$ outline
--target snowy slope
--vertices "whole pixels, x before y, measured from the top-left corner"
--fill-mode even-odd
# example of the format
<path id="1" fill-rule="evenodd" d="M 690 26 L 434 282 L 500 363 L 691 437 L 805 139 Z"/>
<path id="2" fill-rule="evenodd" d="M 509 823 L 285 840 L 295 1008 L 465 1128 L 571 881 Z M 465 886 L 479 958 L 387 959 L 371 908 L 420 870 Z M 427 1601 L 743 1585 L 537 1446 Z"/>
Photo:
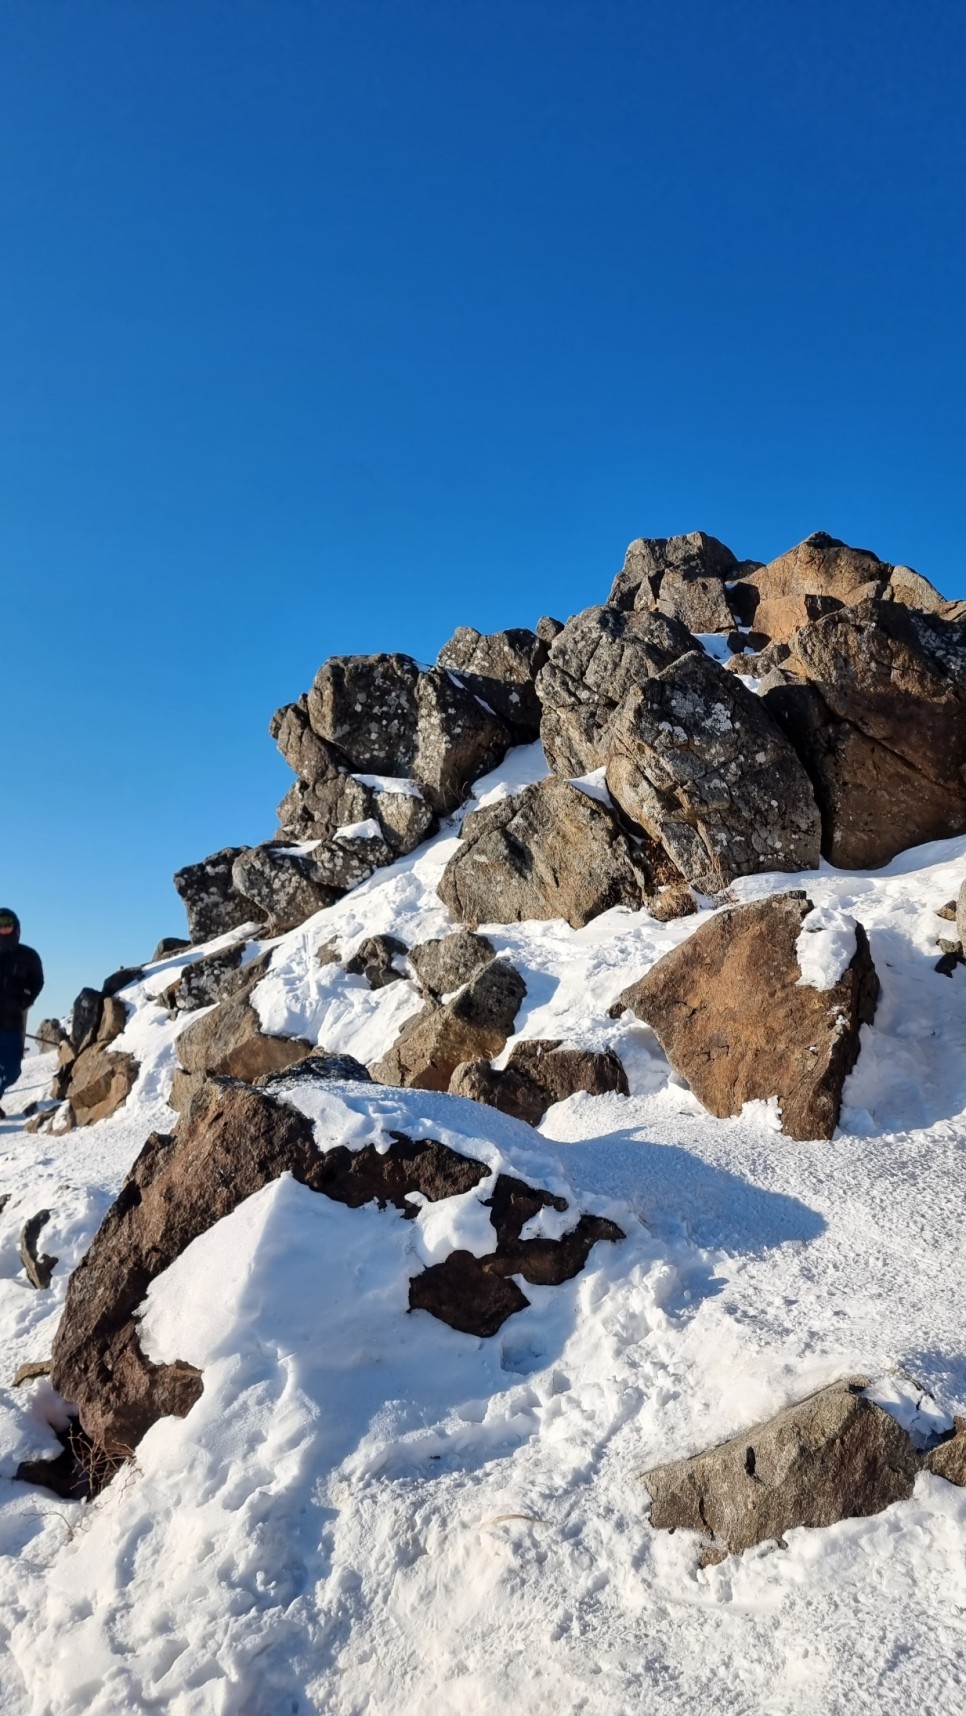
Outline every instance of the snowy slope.
<path id="1" fill-rule="evenodd" d="M 122 1040 L 142 1061 L 137 1090 L 115 1118 L 59 1139 L 0 1125 L 0 1306 L 0 1683 L 4 1716 L 162 1711 L 175 1716 L 496 1712 L 521 1707 L 570 1712 L 934 1711 L 966 1705 L 966 1492 L 922 1474 L 911 1502 L 696 1571 L 693 1540 L 649 1530 L 642 1470 L 724 1438 L 822 1383 L 861 1370 L 907 1404 L 920 1395 L 894 1373 L 910 1374 L 945 1412 L 966 1411 L 961 1238 L 966 1188 L 966 970 L 936 974 L 937 908 L 954 895 L 966 870 L 966 837 L 905 853 L 884 871 L 747 878 L 731 890 L 736 900 L 803 885 L 823 913 L 810 981 L 828 980 L 844 913 L 866 925 L 883 990 L 832 1143 L 791 1143 L 765 1103 L 728 1122 L 710 1118 L 671 1070 L 648 1028 L 606 1018 L 615 995 L 700 924 L 614 910 L 577 932 L 560 922 L 483 928 L 528 983 L 518 1033 L 617 1049 L 628 1071 L 632 1096 L 578 1097 L 549 1111 L 539 1135 L 486 1107 L 422 1092 L 331 1086 L 312 1111 L 320 1145 L 363 1143 L 393 1127 L 442 1140 L 618 1221 L 627 1239 L 595 1247 L 585 1272 L 561 1288 L 526 1288 L 532 1305 L 483 1341 L 406 1310 L 408 1276 L 455 1244 L 485 1250 L 493 1236 L 476 1193 L 424 1208 L 412 1224 L 392 1210 L 350 1210 L 283 1178 L 200 1238 L 149 1291 L 141 1333 L 150 1355 L 203 1366 L 205 1394 L 185 1420 L 161 1420 L 140 1444 L 136 1461 L 92 1504 L 67 1503 L 11 1480 L 20 1458 L 59 1451 L 50 1426 L 64 1420 L 47 1383 L 7 1387 L 19 1363 L 48 1355 L 68 1277 L 149 1131 L 175 1124 L 166 1100 L 178 1023 L 149 1002 L 184 961 L 167 960 L 122 994 L 133 1010 Z M 419 998 L 408 983 L 377 990 L 314 957 L 323 942 L 349 955 L 364 936 L 388 930 L 412 944 L 453 927 L 434 889 L 457 835 L 454 821 L 434 841 L 279 940 L 255 1000 L 266 1030 L 296 1033 L 371 1062 L 387 1050 Z M 31 1290 L 16 1255 L 20 1227 L 39 1208 L 51 1209 L 42 1245 L 60 1259 L 48 1293 Z M 523 748 L 477 788 L 476 804 L 544 773 L 540 747 Z M 44 1092 L 52 1063 L 32 1060 L 7 1109 Z"/>

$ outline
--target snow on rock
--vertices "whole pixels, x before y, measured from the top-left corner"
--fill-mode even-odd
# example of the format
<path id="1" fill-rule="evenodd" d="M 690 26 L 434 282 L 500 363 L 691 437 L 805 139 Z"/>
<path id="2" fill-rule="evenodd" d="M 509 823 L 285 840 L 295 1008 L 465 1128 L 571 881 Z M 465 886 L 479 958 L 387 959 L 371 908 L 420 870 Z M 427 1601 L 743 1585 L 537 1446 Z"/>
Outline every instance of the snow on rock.
<path id="1" fill-rule="evenodd" d="M 796 954 L 801 973 L 798 984 L 822 991 L 832 990 L 839 983 L 856 954 L 856 918 L 830 903 L 814 906 L 804 919 L 796 946 Z"/>

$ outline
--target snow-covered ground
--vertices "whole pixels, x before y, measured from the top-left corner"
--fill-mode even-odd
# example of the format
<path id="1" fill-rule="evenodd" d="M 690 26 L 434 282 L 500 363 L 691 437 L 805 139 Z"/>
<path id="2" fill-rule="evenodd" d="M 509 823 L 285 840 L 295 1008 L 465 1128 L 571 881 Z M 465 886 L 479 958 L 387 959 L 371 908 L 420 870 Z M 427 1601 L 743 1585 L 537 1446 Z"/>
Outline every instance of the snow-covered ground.
<path id="1" fill-rule="evenodd" d="M 966 871 L 966 837 L 907 852 L 882 872 L 754 877 L 734 886 L 735 900 L 803 885 L 818 908 L 808 981 L 832 982 L 843 925 L 857 918 L 867 929 L 883 991 L 831 1143 L 798 1144 L 782 1136 L 773 1106 L 755 1103 L 731 1122 L 710 1118 L 673 1073 L 647 1027 L 606 1017 L 616 995 L 702 922 L 612 911 L 578 932 L 559 922 L 484 929 L 528 982 L 517 1032 L 618 1050 L 633 1094 L 575 1098 L 549 1111 L 539 1135 L 490 1109 L 417 1091 L 331 1087 L 312 1109 L 320 1144 L 376 1142 L 394 1127 L 450 1143 L 618 1221 L 626 1241 L 596 1246 L 582 1275 L 560 1288 L 525 1288 L 532 1305 L 483 1341 L 406 1310 L 408 1277 L 457 1243 L 480 1252 L 493 1242 L 477 1193 L 424 1208 L 414 1223 L 389 1210 L 349 1210 L 282 1178 L 197 1241 L 148 1293 L 141 1336 L 150 1355 L 203 1366 L 204 1395 L 186 1419 L 157 1423 L 120 1477 L 92 1504 L 68 1503 L 12 1480 L 19 1459 L 56 1452 L 62 1409 L 46 1382 L 9 1387 L 19 1363 L 48 1356 L 68 1277 L 149 1131 L 175 1124 L 166 1102 L 179 1023 L 149 1001 L 184 961 L 168 960 L 123 994 L 133 1011 L 123 1040 L 143 1065 L 135 1094 L 115 1118 L 61 1138 L 23 1133 L 15 1119 L 0 1123 L 0 1328 L 0 1708 L 5 1716 L 164 1712 L 174 1716 L 463 1716 L 520 1709 L 575 1713 L 932 1712 L 966 1708 L 966 1492 L 922 1474 L 910 1502 L 698 1571 L 693 1538 L 650 1531 L 643 1470 L 725 1438 L 828 1380 L 861 1371 L 906 1407 L 928 1389 L 938 1413 L 966 1411 L 963 1218 L 966 1205 L 966 969 L 936 974 L 937 908 L 954 896 Z M 376 991 L 315 955 L 324 942 L 349 955 L 364 936 L 388 930 L 411 944 L 453 927 L 434 888 L 455 839 L 455 827 L 280 940 L 255 1000 L 266 1029 L 299 1034 L 373 1062 L 420 1003 L 407 982 Z M 49 1292 L 29 1287 L 16 1248 L 24 1220 L 49 1208 L 41 1246 L 59 1258 Z M 525 748 L 476 789 L 479 803 L 544 772 L 539 747 Z M 7 1112 L 46 1092 L 51 1058 L 28 1060 Z"/>

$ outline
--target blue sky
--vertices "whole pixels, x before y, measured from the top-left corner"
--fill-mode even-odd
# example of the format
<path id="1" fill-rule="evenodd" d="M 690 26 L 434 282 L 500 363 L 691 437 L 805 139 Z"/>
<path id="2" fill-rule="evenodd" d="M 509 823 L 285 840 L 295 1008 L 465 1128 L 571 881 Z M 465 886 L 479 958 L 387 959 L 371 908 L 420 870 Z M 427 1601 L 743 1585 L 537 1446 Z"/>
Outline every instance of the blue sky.
<path id="1" fill-rule="evenodd" d="M 740 554 L 766 559 L 818 527 L 922 570 L 949 593 L 963 595 L 964 8 L 933 0 L 681 0 L 661 5 L 621 0 L 230 0 L 8 0 L 0 11 L 0 546 L 4 602 L 0 902 L 15 905 L 50 971 L 37 1017 L 184 927 L 170 873 L 221 845 L 269 837 L 289 775 L 266 732 L 271 710 L 303 690 L 326 655 L 397 647 L 429 659 L 459 622 L 495 629 L 602 600 L 630 537 L 709 529 Z"/>

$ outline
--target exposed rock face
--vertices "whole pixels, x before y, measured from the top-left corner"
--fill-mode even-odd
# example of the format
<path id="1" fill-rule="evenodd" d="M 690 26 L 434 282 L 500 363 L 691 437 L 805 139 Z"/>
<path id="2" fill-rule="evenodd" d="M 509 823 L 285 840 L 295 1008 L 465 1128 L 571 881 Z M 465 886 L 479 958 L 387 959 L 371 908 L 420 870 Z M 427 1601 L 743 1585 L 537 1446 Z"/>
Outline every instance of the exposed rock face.
<path id="1" fill-rule="evenodd" d="M 785 1532 L 798 1526 L 823 1527 L 847 1518 L 869 1516 L 911 1495 L 919 1461 L 909 1436 L 888 1413 L 863 1395 L 861 1380 L 833 1384 L 713 1450 L 646 1472 L 644 1479 L 652 1498 L 650 1521 L 655 1528 L 696 1530 L 711 1539 L 704 1560 L 718 1560 L 770 1539 L 782 1540 Z"/>
<path id="2" fill-rule="evenodd" d="M 551 770 L 564 777 L 581 777 L 605 764 L 609 753 L 608 730 L 616 709 L 628 692 L 696 646 L 686 626 L 660 613 L 627 611 L 607 606 L 590 608 L 570 619 L 551 645 L 548 659 L 535 682 L 543 710 L 540 735 Z"/>
<path id="3" fill-rule="evenodd" d="M 549 1107 L 581 1091 L 594 1095 L 612 1092 L 628 1095 L 627 1078 L 619 1058 L 614 1052 L 567 1048 L 557 1040 L 530 1039 L 517 1044 L 511 1052 L 505 1069 L 495 1069 L 485 1061 L 465 1063 L 455 1069 L 449 1088 L 451 1093 L 466 1096 L 493 1106 L 535 1126 Z"/>
<path id="4" fill-rule="evenodd" d="M 455 917 L 468 924 L 562 918 L 576 928 L 617 904 L 637 910 L 644 904 L 651 885 L 645 854 L 624 834 L 610 810 L 564 781 L 550 778 L 527 787 L 518 794 L 472 813 L 463 820 L 461 845 L 447 865 L 437 891 Z"/>
<path id="5" fill-rule="evenodd" d="M 865 600 L 796 633 L 782 667 L 787 681 L 768 690 L 763 701 L 795 745 L 812 779 L 822 816 L 824 855 L 845 868 L 879 867 L 908 846 L 966 832 L 966 626 L 914 611 L 900 603 Z"/>
<path id="6" fill-rule="evenodd" d="M 140 1065 L 132 1054 L 108 1050 L 98 1041 L 82 1051 L 70 1067 L 70 1077 L 66 1092 L 74 1123 L 78 1126 L 85 1126 L 110 1117 L 121 1107 L 134 1087 Z"/>
<path id="7" fill-rule="evenodd" d="M 318 1064 L 276 1076 L 263 1091 L 230 1080 L 208 1079 L 191 1103 L 174 1136 L 154 1134 L 145 1145 L 71 1281 L 53 1352 L 52 1385 L 78 1408 L 83 1431 L 100 1451 L 122 1456 L 130 1452 L 159 1416 L 185 1414 L 202 1392 L 202 1376 L 189 1364 L 154 1365 L 141 1351 L 135 1315 L 151 1283 L 197 1238 L 259 1189 L 286 1172 L 314 1190 L 356 1209 L 373 1202 L 397 1208 L 407 1219 L 418 1212 L 412 1193 L 432 1201 L 467 1193 L 489 1176 L 487 1165 L 431 1139 L 413 1139 L 396 1132 L 387 1151 L 368 1144 L 353 1152 L 342 1145 L 320 1152 L 309 1120 L 284 1102 L 285 1085 L 303 1078 L 342 1076 L 342 1071 L 318 1058 Z M 523 1224 L 545 1204 L 565 1209 L 562 1199 L 503 1176 L 494 1185 L 491 1217 L 499 1239 L 496 1271 L 546 1283 L 566 1279 L 583 1267 L 595 1239 L 623 1237 L 614 1224 L 584 1215 L 561 1241 L 519 1240 Z M 413 1284 L 415 1297 L 436 1315 L 445 1314 L 425 1285 L 425 1273 Z M 525 1302 L 519 1289 L 507 1282 L 505 1315 Z"/>
<path id="8" fill-rule="evenodd" d="M 396 1043 L 386 1056 L 369 1070 L 379 1083 L 445 1091 L 459 1062 L 496 1056 L 506 1044 L 527 988 L 516 970 L 503 960 L 493 960 L 450 1001 L 442 1005 L 430 1002 L 420 1013 L 406 1022 Z"/>
<path id="9" fill-rule="evenodd" d="M 742 580 L 741 597 L 745 602 L 743 618 L 760 640 L 788 641 L 794 632 L 842 606 L 859 601 L 871 594 L 882 594 L 892 569 L 869 551 L 854 549 L 820 531 Z"/>
<path id="10" fill-rule="evenodd" d="M 264 920 L 269 934 L 275 935 L 294 927 L 316 912 L 334 903 L 341 891 L 322 878 L 313 860 L 313 855 L 269 842 L 264 845 L 247 849 L 236 859 L 232 869 L 233 886 L 249 903 L 249 915 Z M 372 873 L 373 864 L 358 880 Z"/>
<path id="11" fill-rule="evenodd" d="M 465 685 L 500 717 L 510 732 L 514 743 L 530 743 L 539 736 L 541 712 L 534 681 L 547 656 L 547 644 L 534 632 L 519 627 L 491 634 L 481 634 L 472 627 L 460 626 L 436 658 L 438 666 L 455 672 Z"/>
<path id="12" fill-rule="evenodd" d="M 497 1236 L 496 1250 L 479 1258 L 466 1251 L 456 1250 L 440 1263 L 429 1266 L 410 1282 L 410 1308 L 427 1310 L 457 1330 L 485 1337 L 496 1333 L 508 1316 L 530 1304 L 512 1277 L 518 1275 L 535 1285 L 558 1285 L 582 1271 L 593 1245 L 600 1240 L 617 1241 L 626 1236 L 616 1224 L 598 1217 L 581 1215 L 573 1228 L 556 1241 L 544 1238 L 520 1239 L 523 1227 L 546 1207 L 562 1213 L 567 1209 L 566 1200 L 530 1186 L 512 1176 L 499 1175 L 491 1199 L 491 1221 Z"/>
<path id="13" fill-rule="evenodd" d="M 686 1079 L 707 1109 L 721 1117 L 739 1113 L 746 1100 L 780 1098 L 783 1130 L 791 1137 L 804 1140 L 831 1137 L 837 1124 L 844 1080 L 858 1056 L 860 1024 L 872 1023 L 879 987 L 864 929 L 856 924 L 856 949 L 850 964 L 834 987 L 823 991 L 801 983 L 796 943 L 812 904 L 800 890 L 719 912 L 622 995 L 610 1012 L 616 1017 L 626 1008 L 654 1029 L 673 1067 Z"/>
<path id="14" fill-rule="evenodd" d="M 346 962 L 345 970 L 351 974 L 363 975 L 371 988 L 376 989 L 404 979 L 405 973 L 398 968 L 398 961 L 407 954 L 406 944 L 396 937 L 386 934 L 365 938 L 353 957 Z"/>
<path id="15" fill-rule="evenodd" d="M 174 875 L 174 885 L 185 905 L 191 944 L 203 943 L 229 931 L 260 920 L 261 916 L 250 901 L 238 892 L 232 880 L 233 865 L 247 848 L 230 846 L 197 863 L 182 868 Z"/>
<path id="16" fill-rule="evenodd" d="M 287 1067 L 311 1054 L 313 1045 L 301 1039 L 264 1035 L 250 996 L 267 969 L 268 956 L 263 955 L 248 966 L 246 980 L 237 993 L 186 1027 L 177 1038 L 177 1051 L 181 1067 L 185 1073 L 229 1077 L 250 1082 L 264 1074 Z"/>
<path id="17" fill-rule="evenodd" d="M 348 758 L 313 732 L 309 719 L 307 697 L 276 712 L 270 729 L 287 761 L 300 776 L 278 808 L 279 820 L 284 830 L 297 840 L 334 841 L 340 829 L 375 821 L 388 847 L 396 857 L 412 851 L 434 826 L 436 816 L 415 783 L 400 779 L 394 788 L 390 781 L 376 777 L 367 782 L 352 775 Z"/>
<path id="18" fill-rule="evenodd" d="M 465 929 L 461 929 L 448 936 L 428 941 L 412 948 L 408 956 L 423 991 L 435 1000 L 453 994 L 495 958 L 495 949 L 490 941 Z"/>
<path id="19" fill-rule="evenodd" d="M 735 579 L 740 567 L 733 553 L 718 540 L 700 531 L 665 539 L 635 539 L 628 547 L 623 568 L 615 580 L 608 599 L 610 604 L 621 609 L 643 609 L 658 606 L 668 586 L 666 612 L 673 611 L 672 589 L 675 593 L 684 585 L 707 586 L 712 600 L 715 588 L 723 591 L 725 581 Z M 733 622 L 729 610 L 722 626 L 701 626 L 696 629 L 707 631 L 730 628 Z"/>
<path id="20" fill-rule="evenodd" d="M 791 871 L 818 866 L 821 828 L 810 780 L 787 738 L 758 699 L 740 681 L 703 652 L 692 651 L 627 695 L 609 727 L 608 789 L 625 814 L 659 841 L 690 884 L 714 895 L 739 876 L 771 870 Z"/>
<path id="21" fill-rule="evenodd" d="M 185 966 L 181 973 L 163 993 L 161 998 L 172 1013 L 195 1010 L 227 999 L 245 983 L 249 974 L 241 962 L 245 943 L 239 942 L 233 947 L 211 953 Z"/>

